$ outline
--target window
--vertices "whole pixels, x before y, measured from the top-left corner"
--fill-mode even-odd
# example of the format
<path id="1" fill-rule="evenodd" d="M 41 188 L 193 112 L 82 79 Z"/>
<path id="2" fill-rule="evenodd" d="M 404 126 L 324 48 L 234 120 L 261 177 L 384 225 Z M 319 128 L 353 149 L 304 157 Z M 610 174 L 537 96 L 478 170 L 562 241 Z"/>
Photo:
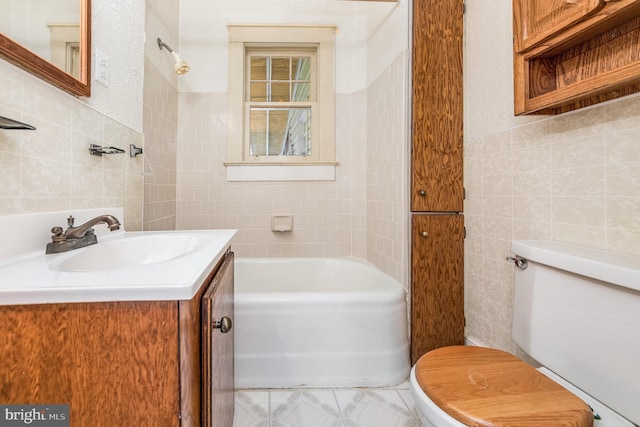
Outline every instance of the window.
<path id="1" fill-rule="evenodd" d="M 248 119 L 249 137 L 245 139 L 249 147 L 245 147 L 250 157 L 263 156 L 313 156 L 313 151 L 311 123 L 316 121 L 312 119 L 312 114 L 316 111 L 315 76 L 315 50 L 305 50 L 277 51 L 269 49 L 248 49 L 246 61 L 248 69 L 246 73 L 246 110 L 245 115 Z"/>
<path id="2" fill-rule="evenodd" d="M 300 27 L 296 26 L 229 26 L 229 129 L 227 175 L 230 180 L 273 179 L 333 179 L 335 163 L 334 107 L 335 93 L 334 76 L 335 28 L 323 26 Z M 261 166 L 281 166 L 286 168 L 265 168 Z"/>

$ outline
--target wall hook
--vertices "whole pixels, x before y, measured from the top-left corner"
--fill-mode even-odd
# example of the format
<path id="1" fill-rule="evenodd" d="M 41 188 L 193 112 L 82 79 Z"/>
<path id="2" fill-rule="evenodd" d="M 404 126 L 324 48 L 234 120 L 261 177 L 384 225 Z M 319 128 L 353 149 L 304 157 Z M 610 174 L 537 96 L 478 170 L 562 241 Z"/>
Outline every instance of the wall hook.
<path id="1" fill-rule="evenodd" d="M 134 144 L 130 144 L 130 157 L 135 157 L 138 155 L 143 153 L 143 149 L 140 147 L 135 146 Z"/>

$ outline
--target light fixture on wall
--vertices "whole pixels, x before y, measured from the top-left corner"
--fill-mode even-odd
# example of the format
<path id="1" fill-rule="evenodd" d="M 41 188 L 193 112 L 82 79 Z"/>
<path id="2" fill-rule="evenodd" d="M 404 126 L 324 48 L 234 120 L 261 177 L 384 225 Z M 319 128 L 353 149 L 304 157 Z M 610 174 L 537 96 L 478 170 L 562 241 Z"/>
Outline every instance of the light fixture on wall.
<path id="1" fill-rule="evenodd" d="M 188 72 L 190 68 L 188 64 L 180 58 L 177 52 L 176 52 L 159 38 L 157 38 L 157 43 L 160 50 L 164 47 L 170 52 L 174 59 L 175 63 L 174 67 L 175 73 L 179 75 L 184 74 Z"/>

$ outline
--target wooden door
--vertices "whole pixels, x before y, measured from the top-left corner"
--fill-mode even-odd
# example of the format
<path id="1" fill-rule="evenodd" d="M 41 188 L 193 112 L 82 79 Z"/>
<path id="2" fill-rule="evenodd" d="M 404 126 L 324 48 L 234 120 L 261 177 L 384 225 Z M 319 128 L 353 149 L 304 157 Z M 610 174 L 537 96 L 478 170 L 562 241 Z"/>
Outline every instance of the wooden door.
<path id="1" fill-rule="evenodd" d="M 516 53 L 520 53 L 538 45 L 550 37 L 587 18 L 602 9 L 608 0 L 513 0 L 514 32 L 514 44 Z"/>
<path id="2" fill-rule="evenodd" d="M 422 214 L 412 216 L 412 283 L 411 296 L 412 300 L 411 325 L 411 359 L 413 365 L 421 355 L 433 349 L 445 346 L 464 344 L 464 292 L 463 287 L 464 225 L 463 216 L 458 214 Z"/>
<path id="3" fill-rule="evenodd" d="M 202 404 L 203 412 L 203 426 L 212 427 L 228 427 L 233 425 L 234 409 L 234 333 L 233 325 L 234 311 L 233 301 L 234 297 L 234 252 L 229 252 L 224 262 L 212 280 L 202 299 L 203 375 L 203 400 Z"/>
<path id="4" fill-rule="evenodd" d="M 463 0 L 414 0 L 413 5 L 412 113 L 412 184 L 411 211 L 416 212 L 459 212 L 463 210 L 463 184 L 462 161 L 463 126 L 463 87 L 462 66 Z"/>

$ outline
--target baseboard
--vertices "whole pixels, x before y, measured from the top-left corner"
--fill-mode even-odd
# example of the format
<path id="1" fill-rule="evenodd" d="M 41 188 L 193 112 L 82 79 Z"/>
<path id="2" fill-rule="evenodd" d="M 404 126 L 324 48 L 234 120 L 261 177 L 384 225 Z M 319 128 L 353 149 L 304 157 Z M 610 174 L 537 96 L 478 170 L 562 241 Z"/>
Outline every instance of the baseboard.
<path id="1" fill-rule="evenodd" d="M 474 337 L 465 337 L 465 345 L 470 346 L 476 346 L 483 347 L 487 347 L 486 345 L 479 340 Z"/>

